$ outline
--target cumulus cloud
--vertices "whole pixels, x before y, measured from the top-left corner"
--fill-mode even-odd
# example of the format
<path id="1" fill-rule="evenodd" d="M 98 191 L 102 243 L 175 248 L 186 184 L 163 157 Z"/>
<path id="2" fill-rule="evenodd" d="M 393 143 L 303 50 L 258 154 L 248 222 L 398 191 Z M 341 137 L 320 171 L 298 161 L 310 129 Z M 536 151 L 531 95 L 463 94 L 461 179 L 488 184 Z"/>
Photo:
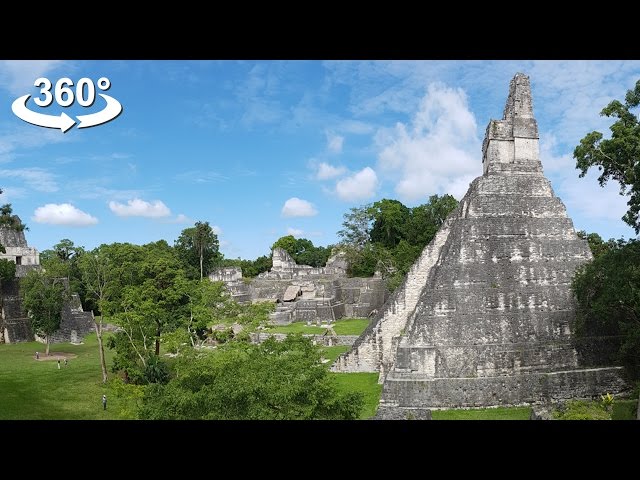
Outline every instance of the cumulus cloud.
<path id="1" fill-rule="evenodd" d="M 365 200 L 373 196 L 378 186 L 378 179 L 375 171 L 369 167 L 365 167 L 364 169 L 338 181 L 336 185 L 336 192 L 339 198 L 345 201 Z"/>
<path id="2" fill-rule="evenodd" d="M 295 197 L 293 197 L 285 201 L 281 213 L 283 217 L 310 217 L 314 216 L 318 213 L 313 204 L 305 200 Z"/>
<path id="3" fill-rule="evenodd" d="M 332 131 L 328 131 L 325 132 L 327 140 L 327 148 L 330 152 L 335 153 L 341 153 L 342 151 L 344 141 L 344 137 L 336 134 Z"/>
<path id="4" fill-rule="evenodd" d="M 321 162 L 318 166 L 316 177 L 319 180 L 325 180 L 334 178 L 340 176 L 346 172 L 346 168 L 342 166 L 334 166 L 329 164 L 325 162 Z"/>
<path id="5" fill-rule="evenodd" d="M 465 193 L 471 180 L 481 173 L 481 145 L 477 135 L 477 125 L 473 113 L 469 110 L 465 92 L 461 89 L 449 88 L 439 82 L 429 85 L 425 96 L 420 101 L 418 110 L 408 124 L 398 122 L 394 128 L 384 128 L 377 131 L 375 141 L 379 150 L 378 164 L 382 172 L 395 183 L 395 191 L 402 200 L 409 201 L 415 200 L 437 193 L 449 193 L 459 198 Z"/>
<path id="6" fill-rule="evenodd" d="M 80 227 L 94 225 L 98 223 L 98 219 L 68 203 L 56 204 L 52 203 L 36 208 L 32 220 L 39 223 Z"/>
<path id="7" fill-rule="evenodd" d="M 294 237 L 298 237 L 302 236 L 304 232 L 303 230 L 290 227 L 288 227 L 287 230 L 287 235 L 293 235 Z"/>
<path id="8" fill-rule="evenodd" d="M 138 198 L 131 199 L 133 200 L 128 200 L 126 205 L 118 202 L 112 201 L 109 202 L 109 207 L 112 212 L 121 217 L 135 216 L 151 218 L 156 218 L 167 217 L 171 215 L 171 211 L 162 201 L 158 200 L 151 202 L 144 201 Z"/>

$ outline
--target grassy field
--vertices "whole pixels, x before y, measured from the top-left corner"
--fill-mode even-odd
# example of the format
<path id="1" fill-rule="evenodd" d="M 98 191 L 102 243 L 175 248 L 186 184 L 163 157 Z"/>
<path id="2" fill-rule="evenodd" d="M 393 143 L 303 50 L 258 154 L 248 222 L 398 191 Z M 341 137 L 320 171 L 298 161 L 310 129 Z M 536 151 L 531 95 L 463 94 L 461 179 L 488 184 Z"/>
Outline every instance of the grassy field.
<path id="1" fill-rule="evenodd" d="M 56 360 L 43 360 L 44 345 L 34 342 L 0 346 L 0 419 L 114 419 L 127 418 L 127 412 L 132 412 L 133 405 L 117 395 L 112 384 L 102 385 L 96 337 L 94 333 L 87 337 L 83 345 L 57 344 L 51 346 L 51 355 L 59 352 L 77 355 L 58 371 Z M 374 416 L 383 387 L 377 383 L 378 373 L 330 373 L 341 391 L 361 391 L 365 397 L 365 404 L 361 416 L 362 420 Z M 529 419 L 530 407 L 433 411 L 433 418 L 439 420 L 486 420 Z M 617 400 L 614 404 L 613 420 L 634 419 L 637 400 Z M 348 350 L 347 346 L 323 347 L 324 357 L 328 359 L 327 368 L 339 354 Z M 101 401 L 103 392 L 108 396 L 108 409 L 103 411 Z M 107 349 L 105 353 L 109 365 L 113 352 Z M 40 362 L 35 360 L 35 351 L 41 352 Z"/>
<path id="2" fill-rule="evenodd" d="M 333 363 L 340 354 L 346 352 L 351 348 L 348 346 L 334 346 L 332 347 L 321 347 L 322 349 L 324 358 L 330 360 L 327 364 L 329 367 Z"/>
<path id="3" fill-rule="evenodd" d="M 369 418 L 375 415 L 382 390 L 382 385 L 377 383 L 378 377 L 378 373 L 330 373 L 334 378 L 339 389 L 343 391 L 358 391 L 363 393 L 365 402 L 360 418 L 365 419 Z"/>
<path id="4" fill-rule="evenodd" d="M 339 335 L 359 335 L 365 330 L 369 323 L 369 319 L 355 318 L 346 318 L 335 322 L 334 331 Z"/>
<path id="5" fill-rule="evenodd" d="M 368 326 L 369 320 L 360 318 L 345 318 L 336 321 L 334 325 L 334 331 L 339 335 L 360 335 L 366 328 Z M 268 329 L 267 331 L 271 333 L 292 333 L 315 334 L 322 334 L 326 332 L 326 329 L 318 326 L 308 326 L 303 322 L 294 322 L 294 323 L 282 326 L 276 326 Z"/>
<path id="6" fill-rule="evenodd" d="M 121 410 L 120 400 L 113 394 L 109 386 L 102 386 L 101 375 L 96 338 L 94 334 L 87 337 L 83 345 L 57 344 L 51 346 L 51 354 L 62 352 L 77 355 L 58 371 L 56 360 L 43 360 L 45 345 L 35 342 L 0 345 L 0 419 L 109 419 L 120 418 L 117 412 Z M 105 412 L 102 407 L 101 398 L 104 393 L 108 397 L 108 407 Z M 107 348 L 106 353 L 109 362 L 113 354 Z M 35 360 L 35 351 L 40 351 L 40 361 Z"/>

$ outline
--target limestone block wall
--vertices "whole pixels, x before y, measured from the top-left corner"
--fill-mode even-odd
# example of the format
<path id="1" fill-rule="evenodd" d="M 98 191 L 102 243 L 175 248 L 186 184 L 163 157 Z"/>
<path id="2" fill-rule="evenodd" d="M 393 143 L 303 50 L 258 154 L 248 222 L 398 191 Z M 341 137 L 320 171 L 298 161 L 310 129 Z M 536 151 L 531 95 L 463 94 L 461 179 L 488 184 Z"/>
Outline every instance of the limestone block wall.
<path id="1" fill-rule="evenodd" d="M 30 329 L 29 321 L 22 307 L 19 292 L 19 280 L 16 278 L 9 281 L 0 282 L 0 343 L 13 343 L 29 341 L 33 341 L 33 334 Z"/>
<path id="2" fill-rule="evenodd" d="M 414 310 L 421 293 L 434 267 L 439 260 L 442 247 L 449 236 L 452 220 L 447 219 L 434 238 L 424 250 L 407 275 L 404 281 L 384 304 L 372 322 L 355 343 L 352 350 L 340 355 L 332 367 L 332 371 L 347 372 L 381 372 L 380 378 L 383 379 L 385 370 L 389 368 L 393 362 L 393 351 L 397 341 L 396 338 L 403 333 L 409 316 Z M 450 217 L 454 216 L 453 212 Z"/>

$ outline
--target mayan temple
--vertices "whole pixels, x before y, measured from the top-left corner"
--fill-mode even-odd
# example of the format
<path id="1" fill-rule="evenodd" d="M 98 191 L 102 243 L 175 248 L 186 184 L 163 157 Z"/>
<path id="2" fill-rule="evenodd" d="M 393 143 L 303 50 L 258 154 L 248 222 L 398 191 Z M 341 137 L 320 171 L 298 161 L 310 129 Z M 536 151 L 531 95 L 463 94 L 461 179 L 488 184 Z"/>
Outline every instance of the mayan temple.
<path id="1" fill-rule="evenodd" d="M 31 330 L 28 316 L 23 307 L 19 287 L 19 279 L 27 275 L 30 270 L 41 268 L 39 252 L 34 248 L 28 245 L 25 236 L 24 230 L 17 230 L 5 225 L 0 225 L 0 244 L 5 247 L 5 253 L 0 252 L 0 259 L 8 260 L 16 264 L 16 271 L 15 278 L 4 281 L 0 280 L 0 344 L 33 341 L 35 336 Z M 60 329 L 51 336 L 51 342 L 80 342 L 82 337 L 93 330 L 94 321 L 92 312 L 84 312 L 79 296 L 75 293 L 70 293 L 69 297 L 64 303 Z M 69 281 L 64 279 L 65 286 L 69 290 Z M 17 223 L 21 224 L 20 218 L 15 216 Z"/>
<path id="2" fill-rule="evenodd" d="M 578 345 L 571 331 L 575 310 L 570 285 L 575 269 L 592 258 L 587 242 L 578 238 L 564 206 L 543 174 L 539 153 L 537 122 L 534 117 L 529 77 L 518 73 L 511 81 L 503 119 L 489 121 L 482 148 L 483 174 L 471 183 L 466 194 L 413 266 L 402 285 L 397 289 L 350 351 L 339 357 L 332 369 L 336 371 L 379 371 L 383 387 L 381 406 L 417 408 L 462 407 L 523 404 L 617 392 L 624 388 L 619 367 L 602 367 L 599 357 L 601 339 L 588 339 Z"/>

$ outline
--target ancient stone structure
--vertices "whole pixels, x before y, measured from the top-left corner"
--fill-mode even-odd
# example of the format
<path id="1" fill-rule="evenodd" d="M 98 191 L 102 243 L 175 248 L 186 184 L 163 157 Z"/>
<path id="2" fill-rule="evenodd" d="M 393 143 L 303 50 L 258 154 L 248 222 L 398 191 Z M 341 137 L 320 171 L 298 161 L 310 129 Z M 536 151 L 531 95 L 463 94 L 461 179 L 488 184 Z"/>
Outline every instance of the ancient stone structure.
<path id="1" fill-rule="evenodd" d="M 0 253 L 0 259 L 10 260 L 16 264 L 16 276 L 20 277 L 25 276 L 29 269 L 40 264 L 38 251 L 34 248 L 28 246 L 25 238 L 24 231 L 20 231 L 4 226 L 0 226 L 0 245 L 3 245 L 6 251 L 5 253 Z M 19 218 L 17 218 L 17 223 L 21 223 Z"/>
<path id="2" fill-rule="evenodd" d="M 257 278 L 274 279 L 292 279 L 314 275 L 345 275 L 347 266 L 344 252 L 339 252 L 331 256 L 328 260 L 325 267 L 312 267 L 308 265 L 298 265 L 286 250 L 279 248 L 275 248 L 272 252 L 272 267 L 270 271 L 259 274 Z"/>
<path id="3" fill-rule="evenodd" d="M 225 283 L 227 289 L 235 301 L 242 304 L 251 302 L 251 294 L 247 283 L 243 279 L 241 267 L 222 267 L 216 269 L 207 276 L 212 281 L 221 281 Z"/>
<path id="4" fill-rule="evenodd" d="M 248 282 L 243 279 L 240 267 L 226 267 L 214 270 L 208 277 L 213 281 L 224 281 L 233 298 L 238 302 L 267 301 L 277 302 L 276 312 L 270 316 L 274 324 L 285 325 L 296 321 L 315 322 L 331 322 L 344 317 L 367 317 L 383 305 L 388 296 L 385 282 L 380 278 L 346 278 L 347 263 L 344 252 L 337 252 L 328 259 L 326 266 L 317 268 L 306 265 L 298 265 L 285 250 L 276 247 L 272 254 L 273 267 L 269 272 L 265 272 Z"/>
<path id="5" fill-rule="evenodd" d="M 0 343 L 12 343 L 24 341 L 33 341 L 34 337 L 27 314 L 22 307 L 19 289 L 19 277 L 25 276 L 29 270 L 41 268 L 37 249 L 28 246 L 23 232 L 4 226 L 0 226 L 0 243 L 5 247 L 6 253 L 0 254 L 0 258 L 4 258 L 16 263 L 16 278 L 0 283 Z M 70 293 L 70 299 L 63 307 L 62 318 L 60 328 L 51 338 L 51 342 L 78 342 L 93 329 L 94 324 L 92 312 L 84 312 L 78 295 Z M 65 278 L 65 289 L 69 290 L 69 283 Z"/>
<path id="6" fill-rule="evenodd" d="M 592 258 L 587 242 L 578 237 L 562 203 L 543 174 L 539 156 L 537 124 L 533 114 L 529 77 L 518 73 L 511 82 L 503 119 L 489 122 L 483 146 L 483 175 L 474 180 L 456 210 L 451 213 L 433 240 L 424 250 L 404 281 L 349 352 L 339 357 L 332 368 L 337 371 L 378 371 L 384 384 L 380 406 L 408 408 L 466 407 L 534 403 L 620 391 L 624 386 L 619 367 L 604 367 L 596 354 L 601 339 L 591 339 L 578 346 L 572 334 L 575 311 L 570 285 L 575 268 Z"/>

